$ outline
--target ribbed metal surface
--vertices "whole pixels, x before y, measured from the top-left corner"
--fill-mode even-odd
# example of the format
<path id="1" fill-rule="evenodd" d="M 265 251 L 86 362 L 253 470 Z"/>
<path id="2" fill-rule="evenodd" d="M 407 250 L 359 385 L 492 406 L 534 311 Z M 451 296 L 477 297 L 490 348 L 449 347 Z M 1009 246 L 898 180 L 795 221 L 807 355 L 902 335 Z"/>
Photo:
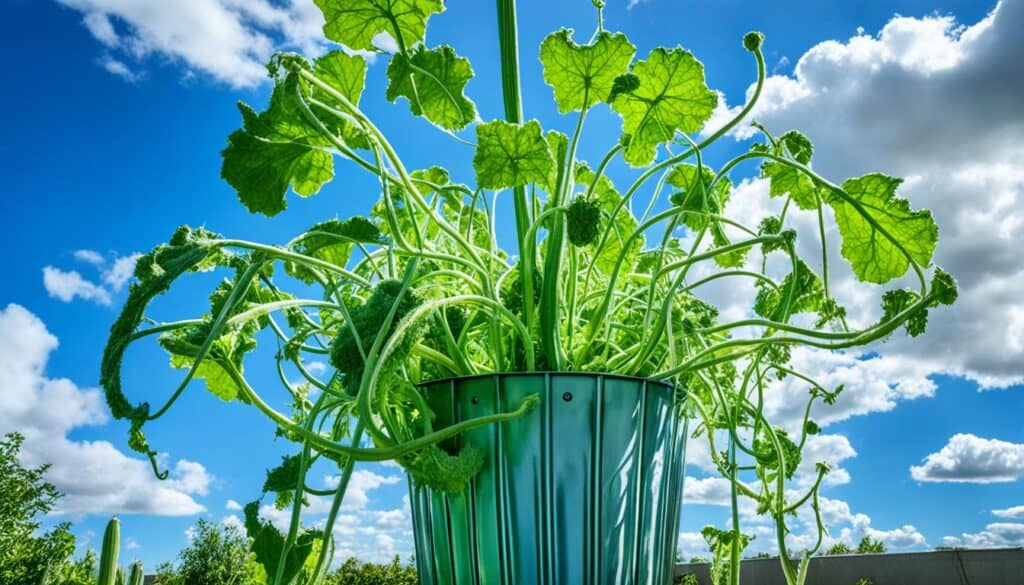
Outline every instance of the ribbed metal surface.
<path id="1" fill-rule="evenodd" d="M 620 376 L 562 373 L 528 373 L 469 377 L 432 383 L 425 387 L 429 404 L 437 416 L 435 429 L 487 414 L 516 409 L 524 397 L 538 392 L 542 397 L 540 408 L 514 421 L 469 431 L 456 440 L 473 443 L 487 452 L 485 465 L 464 494 L 450 496 L 410 484 L 418 569 L 423 585 L 485 585 L 666 584 L 671 582 L 678 531 L 685 447 L 685 421 L 677 416 L 677 395 L 670 385 Z"/>

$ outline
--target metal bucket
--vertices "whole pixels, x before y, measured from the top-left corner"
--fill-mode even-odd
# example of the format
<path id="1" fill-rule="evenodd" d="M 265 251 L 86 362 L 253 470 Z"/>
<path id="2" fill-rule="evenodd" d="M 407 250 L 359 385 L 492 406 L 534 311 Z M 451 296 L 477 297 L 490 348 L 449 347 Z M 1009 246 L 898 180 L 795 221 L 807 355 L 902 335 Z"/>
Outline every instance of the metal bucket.
<path id="1" fill-rule="evenodd" d="M 465 377 L 428 383 L 424 387 L 428 403 L 436 415 L 435 429 L 480 416 L 515 409 L 528 394 L 541 394 L 541 406 L 519 419 L 464 432 L 450 448 L 467 441 L 485 450 L 485 465 L 464 493 L 452 496 L 409 483 L 419 576 L 423 585 L 482 585 L 671 584 L 681 507 L 686 426 L 679 409 L 685 394 L 666 383 L 614 375 L 567 373 L 512 373 Z"/>

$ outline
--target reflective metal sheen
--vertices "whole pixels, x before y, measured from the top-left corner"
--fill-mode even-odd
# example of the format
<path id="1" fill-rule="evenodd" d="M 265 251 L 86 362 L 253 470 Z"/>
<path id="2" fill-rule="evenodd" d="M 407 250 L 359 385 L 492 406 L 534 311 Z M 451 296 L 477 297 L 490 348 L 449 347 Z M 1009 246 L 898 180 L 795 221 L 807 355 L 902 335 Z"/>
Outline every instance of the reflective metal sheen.
<path id="1" fill-rule="evenodd" d="M 436 413 L 435 429 L 491 413 L 514 410 L 527 395 L 540 393 L 542 400 L 538 408 L 517 420 L 468 431 L 444 447 L 454 451 L 463 442 L 473 443 L 486 451 L 485 466 L 463 494 L 448 495 L 410 484 L 418 571 L 423 585 L 486 585 L 667 584 L 671 582 L 678 532 L 685 453 L 686 420 L 679 415 L 684 393 L 665 383 L 612 375 L 565 373 L 514 373 L 466 377 L 429 383 L 424 388 L 430 408 Z"/>

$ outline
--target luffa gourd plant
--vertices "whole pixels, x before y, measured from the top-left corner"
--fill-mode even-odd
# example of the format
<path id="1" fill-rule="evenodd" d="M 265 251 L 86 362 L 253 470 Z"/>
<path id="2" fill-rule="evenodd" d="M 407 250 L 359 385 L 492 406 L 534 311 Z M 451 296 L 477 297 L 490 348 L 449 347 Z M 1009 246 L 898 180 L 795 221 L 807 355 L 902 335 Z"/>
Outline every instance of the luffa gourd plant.
<path id="1" fill-rule="evenodd" d="M 573 123 L 570 136 L 525 119 L 521 108 L 514 0 L 497 0 L 505 118 L 482 122 L 465 90 L 474 70 L 451 46 L 427 44 L 427 21 L 445 10 L 442 0 L 315 0 L 325 17 L 324 35 L 343 47 L 314 59 L 278 53 L 268 67 L 274 90 L 263 112 L 241 103 L 242 127 L 228 137 L 221 172 L 248 211 L 272 216 L 285 210 L 289 192 L 310 197 L 337 174 L 368 172 L 379 181 L 379 199 L 366 216 L 324 220 L 285 243 L 252 242 L 185 227 L 139 260 L 125 309 L 114 325 L 102 363 L 102 381 L 113 415 L 131 421 L 129 445 L 159 465 L 141 429 L 167 412 L 192 380 L 201 380 L 216 397 L 257 408 L 298 451 L 269 473 L 264 489 L 293 511 L 286 535 L 258 517 L 256 501 L 246 509 L 247 530 L 270 583 L 316 582 L 329 565 L 332 529 L 355 462 L 395 460 L 419 483 L 439 490 L 460 491 L 483 463 L 483 453 L 470 444 L 451 454 L 438 443 L 463 431 L 520 417 L 540 401 L 533 395 L 513 410 L 437 429 L 417 385 L 426 380 L 474 373 L 536 370 L 602 372 L 669 380 L 689 395 L 680 416 L 693 416 L 717 467 L 732 484 L 732 524 L 709 538 L 733 585 L 739 582 L 739 558 L 746 539 L 739 530 L 738 498 L 748 498 L 776 523 L 782 570 L 789 584 L 805 582 L 808 562 L 826 532 L 818 508 L 818 490 L 829 467 L 820 463 L 816 483 L 802 492 L 789 488 L 803 445 L 819 428 L 809 417 L 813 401 L 834 402 L 840 389 L 826 389 L 789 363 L 793 347 L 843 350 L 882 340 L 904 325 L 911 336 L 923 332 L 928 309 L 956 300 L 955 281 L 931 263 L 938 232 L 929 212 L 913 210 L 896 193 L 900 180 L 876 173 L 834 184 L 812 169 L 812 143 L 796 130 L 777 136 L 756 125 L 763 139 L 745 153 L 714 167 L 702 154 L 747 117 L 760 95 L 765 75 L 761 33 L 748 33 L 742 41 L 758 77 L 748 101 L 734 119 L 698 138 L 717 103 L 698 60 L 684 49 L 658 47 L 641 55 L 625 35 L 604 30 L 600 1 L 593 35 L 561 28 L 544 39 L 538 54 L 559 111 Z M 450 156 L 472 156 L 475 177 L 454 177 L 441 166 L 408 169 L 398 150 L 360 106 L 368 66 L 360 51 L 386 59 L 387 96 L 453 138 Z M 842 238 L 841 254 L 862 282 L 880 285 L 911 274 L 915 289 L 896 288 L 881 295 L 883 318 L 862 328 L 851 327 L 830 289 L 826 224 L 833 219 Z M 186 375 L 159 407 L 129 402 L 121 388 L 122 357 L 131 342 L 155 338 Z M 212 270 L 231 274 L 211 293 L 209 309 L 185 320 L 155 323 L 144 318 L 147 305 L 186 273 Z M 749 226 L 730 216 L 731 170 L 758 165 L 772 196 L 785 199 L 781 213 Z M 792 437 L 768 420 L 764 408 L 768 380 L 786 375 L 808 385 L 803 430 Z M 607 153 L 593 165 L 577 159 L 588 112 L 607 107 L 622 117 L 622 135 L 584 138 L 607 143 Z M 750 317 L 722 323 L 713 298 L 701 297 L 701 287 L 720 279 L 751 291 Z M 243 365 L 259 338 L 275 345 L 281 393 L 251 384 Z M 791 565 L 786 540 L 790 516 L 807 503 L 817 518 L 818 543 Z M 302 529 L 301 511 L 311 495 L 333 498 L 323 531 Z M 497 202 L 510 197 L 514 211 L 514 252 L 499 246 Z M 308 487 L 307 472 L 319 460 L 339 467 L 339 485 L 326 491 Z M 818 230 L 799 234 L 788 226 L 793 207 L 818 215 Z M 607 173 L 623 166 L 636 170 L 626 189 L 615 186 Z M 311 373 L 306 360 L 327 358 L 335 369 L 326 379 Z M 801 258 L 797 238 L 816 240 L 820 255 Z M 381 33 L 391 36 L 398 50 L 385 55 L 373 43 Z M 778 274 L 765 268 L 781 257 L 788 268 Z"/>

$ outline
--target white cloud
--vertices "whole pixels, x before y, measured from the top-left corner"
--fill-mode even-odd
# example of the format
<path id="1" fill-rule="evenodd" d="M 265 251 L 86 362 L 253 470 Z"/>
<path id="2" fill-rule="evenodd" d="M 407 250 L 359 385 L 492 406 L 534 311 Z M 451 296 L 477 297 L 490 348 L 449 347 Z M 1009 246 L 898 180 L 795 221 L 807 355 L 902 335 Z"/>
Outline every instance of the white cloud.
<path id="1" fill-rule="evenodd" d="M 64 271 L 51 266 L 45 266 L 43 270 L 43 280 L 44 286 L 49 296 L 68 303 L 77 297 L 86 300 L 91 300 L 103 305 L 111 306 L 112 300 L 109 292 L 103 287 L 87 280 L 77 271 Z"/>
<path id="2" fill-rule="evenodd" d="M 103 271 L 102 276 L 103 281 L 115 291 L 119 291 L 133 275 L 136 263 L 143 254 L 135 253 L 128 256 L 120 257 L 115 257 L 109 268 Z"/>
<path id="3" fill-rule="evenodd" d="M 698 532 L 680 532 L 678 538 L 677 550 L 682 558 L 686 561 L 696 557 L 710 558 L 710 554 L 707 544 L 702 535 Z"/>
<path id="4" fill-rule="evenodd" d="M 722 506 L 729 506 L 731 499 L 731 482 L 723 477 L 711 477 L 699 479 L 687 476 L 684 481 L 684 504 L 706 504 Z"/>
<path id="5" fill-rule="evenodd" d="M 81 249 L 73 253 L 74 259 L 92 266 L 99 272 L 101 282 L 97 283 L 87 279 L 76 270 L 66 271 L 50 266 L 43 267 L 44 286 L 50 296 L 68 303 L 76 298 L 94 301 L 102 305 L 108 306 L 112 304 L 113 295 L 121 290 L 132 277 L 136 263 L 142 254 L 136 253 L 125 256 L 114 255 L 110 262 L 101 254 L 93 250 Z"/>
<path id="6" fill-rule="evenodd" d="M 243 506 L 235 500 L 231 499 L 226 501 L 225 508 L 228 510 L 237 511 L 241 511 L 243 508 Z"/>
<path id="7" fill-rule="evenodd" d="M 1004 509 L 998 509 L 992 510 L 992 514 L 1000 518 L 1013 519 L 1019 519 L 1024 520 L 1024 505 L 1020 506 L 1016 506 Z"/>
<path id="8" fill-rule="evenodd" d="M 186 77 L 194 72 L 206 74 L 216 80 L 237 87 L 253 86 L 266 79 L 265 64 L 276 49 L 297 49 L 308 54 L 320 53 L 324 42 L 321 31 L 323 17 L 311 0 L 285 0 L 281 2 L 266 0 L 191 0 L 187 2 L 168 2 L 157 0 L 56 0 L 62 4 L 82 13 L 84 26 L 108 51 L 117 55 L 100 61 L 107 70 L 124 77 L 126 72 L 136 77 L 136 67 L 124 63 L 129 59 L 138 65 L 144 64 L 147 57 L 157 55 L 186 67 Z M 112 68 L 109 63 L 121 64 Z"/>
<path id="9" fill-rule="evenodd" d="M 919 466 L 911 466 L 910 471 L 914 480 L 925 482 L 948 482 L 981 483 L 1013 482 L 1024 475 L 1024 444 L 1017 444 L 995 439 L 985 439 L 972 434 L 961 433 L 953 436 L 939 452 L 930 454 L 923 459 L 923 464 Z"/>
<path id="10" fill-rule="evenodd" d="M 73 254 L 74 258 L 79 261 L 91 264 L 101 269 L 105 265 L 106 261 L 103 255 L 96 251 L 87 249 L 81 249 L 75 251 Z"/>
<path id="11" fill-rule="evenodd" d="M 134 83 L 139 80 L 140 76 L 137 72 L 133 71 L 128 65 L 121 61 L 111 57 L 106 56 L 99 59 L 100 66 L 108 72 L 121 78 L 130 83 Z"/>
<path id="12" fill-rule="evenodd" d="M 356 469 L 349 480 L 342 508 L 349 509 L 363 509 L 370 502 L 369 492 L 385 485 L 393 485 L 402 481 L 401 476 L 383 476 L 367 470 Z M 329 476 L 325 478 L 325 482 L 330 488 L 338 485 L 338 476 Z"/>
<path id="13" fill-rule="evenodd" d="M 1003 548 L 1024 546 L 1024 523 L 989 523 L 984 530 L 977 533 L 962 533 L 960 537 L 947 536 L 943 538 L 943 544 L 947 546 L 954 546 L 970 548 Z"/>
<path id="14" fill-rule="evenodd" d="M 124 544 L 126 550 L 136 550 L 142 547 L 133 537 L 129 537 L 125 539 L 125 546 Z"/>
<path id="15" fill-rule="evenodd" d="M 58 341 L 35 315 L 19 305 L 10 304 L 0 312 L 0 429 L 15 429 L 26 437 L 20 457 L 26 465 L 51 464 L 46 476 L 64 495 L 53 514 L 79 517 L 91 514 L 124 514 L 133 513 L 172 516 L 197 514 L 205 509 L 192 497 L 207 493 L 210 476 L 200 464 L 181 459 L 173 466 L 171 480 L 161 482 L 154 477 L 147 461 L 126 456 L 109 442 L 70 440 L 67 434 L 83 426 L 104 424 L 107 420 L 106 409 L 99 391 L 95 389 L 80 389 L 71 380 L 46 377 L 46 366 L 50 355 L 57 347 Z"/>
<path id="16" fill-rule="evenodd" d="M 954 307 L 934 310 L 926 336 L 912 340 L 899 333 L 885 345 L 874 348 L 910 377 L 941 373 L 966 376 L 986 388 L 1001 388 L 1024 382 L 1024 294 L 1024 265 L 1020 261 L 1016 243 L 1024 221 L 1024 148 L 1019 139 L 1024 129 L 1024 100 L 1019 100 L 1019 56 L 1024 50 L 1024 37 L 1017 33 L 1024 22 L 1024 1 L 1003 0 L 989 16 L 970 26 L 959 25 L 952 16 L 894 17 L 876 36 L 859 33 L 845 42 L 825 41 L 811 48 L 797 61 L 793 76 L 775 75 L 767 79 L 762 99 L 752 116 L 776 133 L 795 127 L 806 133 L 816 144 L 815 169 L 836 180 L 878 170 L 910 179 L 899 192 L 915 207 L 931 207 L 942 234 L 934 261 L 958 278 L 962 295 Z M 850 308 L 854 320 L 862 323 L 878 315 L 876 293 L 855 284 L 846 263 L 837 254 L 829 260 L 837 296 Z M 798 225 L 813 228 L 816 218 L 792 214 Z M 835 229 L 828 234 L 832 250 L 838 250 Z M 727 106 L 722 103 L 715 119 L 725 120 Z M 735 133 L 739 139 L 751 134 L 747 127 Z M 813 237 L 800 243 L 804 246 L 819 246 Z"/>
<path id="17" fill-rule="evenodd" d="M 890 530 L 877 530 L 870 527 L 865 534 L 875 540 L 879 540 L 886 544 L 887 549 L 912 549 L 926 546 L 927 542 L 924 536 L 912 525 L 906 525 Z"/>
<path id="18" fill-rule="evenodd" d="M 213 479 L 202 464 L 184 459 L 177 461 L 167 481 L 168 485 L 185 493 L 193 494 L 204 496 L 209 493 L 209 487 Z"/>

